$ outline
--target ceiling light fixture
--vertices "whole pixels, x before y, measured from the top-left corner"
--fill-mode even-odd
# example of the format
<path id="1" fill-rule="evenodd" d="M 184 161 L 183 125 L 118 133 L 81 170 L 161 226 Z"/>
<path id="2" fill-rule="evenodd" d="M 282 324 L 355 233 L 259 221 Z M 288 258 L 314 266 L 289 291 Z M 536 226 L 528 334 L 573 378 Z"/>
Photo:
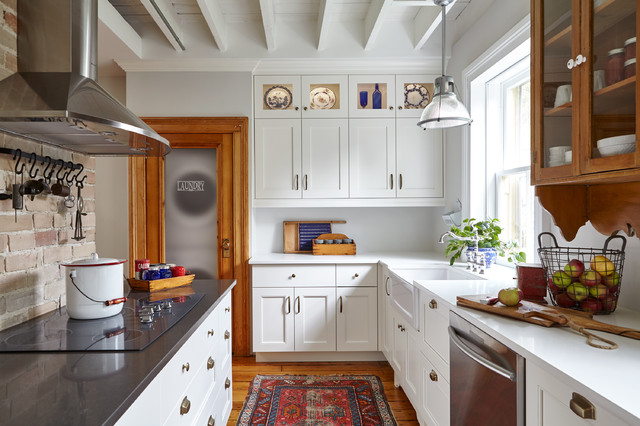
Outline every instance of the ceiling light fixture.
<path id="1" fill-rule="evenodd" d="M 470 124 L 472 120 L 466 108 L 458 99 L 454 91 L 454 81 L 452 77 L 445 75 L 445 57 L 446 15 L 445 8 L 454 0 L 433 0 L 436 5 L 441 6 L 442 10 L 442 75 L 435 80 L 434 96 L 432 102 L 428 104 L 422 113 L 418 125 L 426 129 L 435 129 L 453 127 Z"/>

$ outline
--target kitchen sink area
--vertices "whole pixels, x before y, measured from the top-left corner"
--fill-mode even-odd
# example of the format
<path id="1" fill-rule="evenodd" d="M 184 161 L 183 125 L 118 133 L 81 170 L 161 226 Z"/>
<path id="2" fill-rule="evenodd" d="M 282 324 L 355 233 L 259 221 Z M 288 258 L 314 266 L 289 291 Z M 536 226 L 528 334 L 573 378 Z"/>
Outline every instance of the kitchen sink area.
<path id="1" fill-rule="evenodd" d="M 398 311 L 416 330 L 420 330 L 419 299 L 419 287 L 414 285 L 414 281 L 423 280 L 433 281 L 448 280 L 476 280 L 484 278 L 471 272 L 450 266 L 439 266 L 427 268 L 395 268 L 389 271 L 389 275 L 388 292 L 395 307 Z"/>

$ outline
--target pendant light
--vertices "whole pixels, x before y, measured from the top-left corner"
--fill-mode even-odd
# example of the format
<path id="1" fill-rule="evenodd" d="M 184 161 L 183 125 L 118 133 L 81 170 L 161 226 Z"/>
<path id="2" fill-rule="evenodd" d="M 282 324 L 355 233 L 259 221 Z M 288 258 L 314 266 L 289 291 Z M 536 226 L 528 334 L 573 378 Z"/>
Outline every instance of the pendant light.
<path id="1" fill-rule="evenodd" d="M 472 120 L 466 108 L 458 99 L 454 91 L 454 81 L 452 77 L 445 75 L 445 51 L 446 19 L 445 12 L 446 6 L 452 2 L 452 0 L 434 0 L 434 4 L 442 7 L 442 75 L 435 80 L 434 96 L 431 103 L 428 104 L 422 113 L 418 125 L 426 129 L 435 129 L 453 127 L 470 124 Z"/>

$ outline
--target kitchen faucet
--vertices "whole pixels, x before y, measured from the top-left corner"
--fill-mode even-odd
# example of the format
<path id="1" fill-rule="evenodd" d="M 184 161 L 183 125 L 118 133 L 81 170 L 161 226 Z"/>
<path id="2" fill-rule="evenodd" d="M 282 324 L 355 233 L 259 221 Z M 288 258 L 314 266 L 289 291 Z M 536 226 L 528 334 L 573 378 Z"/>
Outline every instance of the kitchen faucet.
<path id="1" fill-rule="evenodd" d="M 472 237 L 462 237 L 457 235 L 451 231 L 447 231 L 440 236 L 438 243 L 444 243 L 447 236 L 460 241 L 469 241 L 473 243 L 473 249 L 470 253 L 469 250 L 465 253 L 467 257 L 467 269 L 472 269 L 473 272 L 479 272 L 479 274 L 484 274 L 486 266 L 485 254 L 478 251 L 478 243 L 480 239 L 477 229 Z"/>

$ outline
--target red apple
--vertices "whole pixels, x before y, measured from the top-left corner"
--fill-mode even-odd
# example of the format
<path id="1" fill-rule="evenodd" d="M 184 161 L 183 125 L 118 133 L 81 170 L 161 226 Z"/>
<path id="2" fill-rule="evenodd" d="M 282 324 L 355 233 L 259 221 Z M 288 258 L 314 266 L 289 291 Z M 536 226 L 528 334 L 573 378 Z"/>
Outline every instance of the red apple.
<path id="1" fill-rule="evenodd" d="M 614 295 L 609 295 L 603 299 L 601 299 L 602 309 L 604 311 L 608 312 L 612 312 L 616 309 L 617 303 L 617 299 Z"/>
<path id="2" fill-rule="evenodd" d="M 579 302 L 587 298 L 588 292 L 587 288 L 583 285 L 579 283 L 573 283 L 568 286 L 566 290 L 566 294 L 573 300 Z"/>
<path id="3" fill-rule="evenodd" d="M 503 304 L 507 306 L 517 306 L 522 298 L 522 292 L 518 288 L 512 287 L 511 288 L 501 289 L 498 294 L 498 300 Z"/>
<path id="4" fill-rule="evenodd" d="M 579 279 L 582 284 L 589 287 L 594 286 L 600 283 L 601 281 L 601 277 L 596 271 L 592 270 L 586 270 L 580 275 Z"/>
<path id="5" fill-rule="evenodd" d="M 601 302 L 597 299 L 591 298 L 589 298 L 581 302 L 580 306 L 583 311 L 594 313 L 600 312 L 602 310 L 602 306 Z"/>
<path id="6" fill-rule="evenodd" d="M 606 286 L 611 287 L 615 287 L 619 284 L 620 280 L 620 275 L 618 272 L 614 271 L 613 273 L 604 277 L 603 276 L 603 281 Z"/>
<path id="7" fill-rule="evenodd" d="M 570 308 L 574 306 L 576 302 L 572 299 L 565 293 L 561 293 L 555 296 L 555 301 L 558 306 L 566 308 Z"/>
<path id="8" fill-rule="evenodd" d="M 564 271 L 559 270 L 553 273 L 553 282 L 557 287 L 561 288 L 565 288 L 570 284 L 572 280 L 571 276 Z"/>
<path id="9" fill-rule="evenodd" d="M 608 295 L 609 289 L 608 287 L 602 284 L 598 284 L 596 285 L 588 288 L 589 294 L 590 296 L 598 299 L 602 299 L 606 297 Z"/>
<path id="10" fill-rule="evenodd" d="M 572 277 L 576 278 L 578 277 L 584 272 L 585 268 L 583 262 L 577 259 L 572 259 L 571 261 L 564 266 L 564 271 L 569 275 Z"/>
<path id="11" fill-rule="evenodd" d="M 590 264 L 590 269 L 594 270 L 600 274 L 600 275 L 605 276 L 609 275 L 615 272 L 615 267 L 613 263 L 609 259 L 604 256 L 597 255 L 592 258 Z"/>
<path id="12" fill-rule="evenodd" d="M 555 295 L 563 292 L 563 289 L 561 289 L 552 282 L 554 281 L 550 278 L 548 281 L 548 285 L 547 286 L 549 290 L 549 292 Z"/>

